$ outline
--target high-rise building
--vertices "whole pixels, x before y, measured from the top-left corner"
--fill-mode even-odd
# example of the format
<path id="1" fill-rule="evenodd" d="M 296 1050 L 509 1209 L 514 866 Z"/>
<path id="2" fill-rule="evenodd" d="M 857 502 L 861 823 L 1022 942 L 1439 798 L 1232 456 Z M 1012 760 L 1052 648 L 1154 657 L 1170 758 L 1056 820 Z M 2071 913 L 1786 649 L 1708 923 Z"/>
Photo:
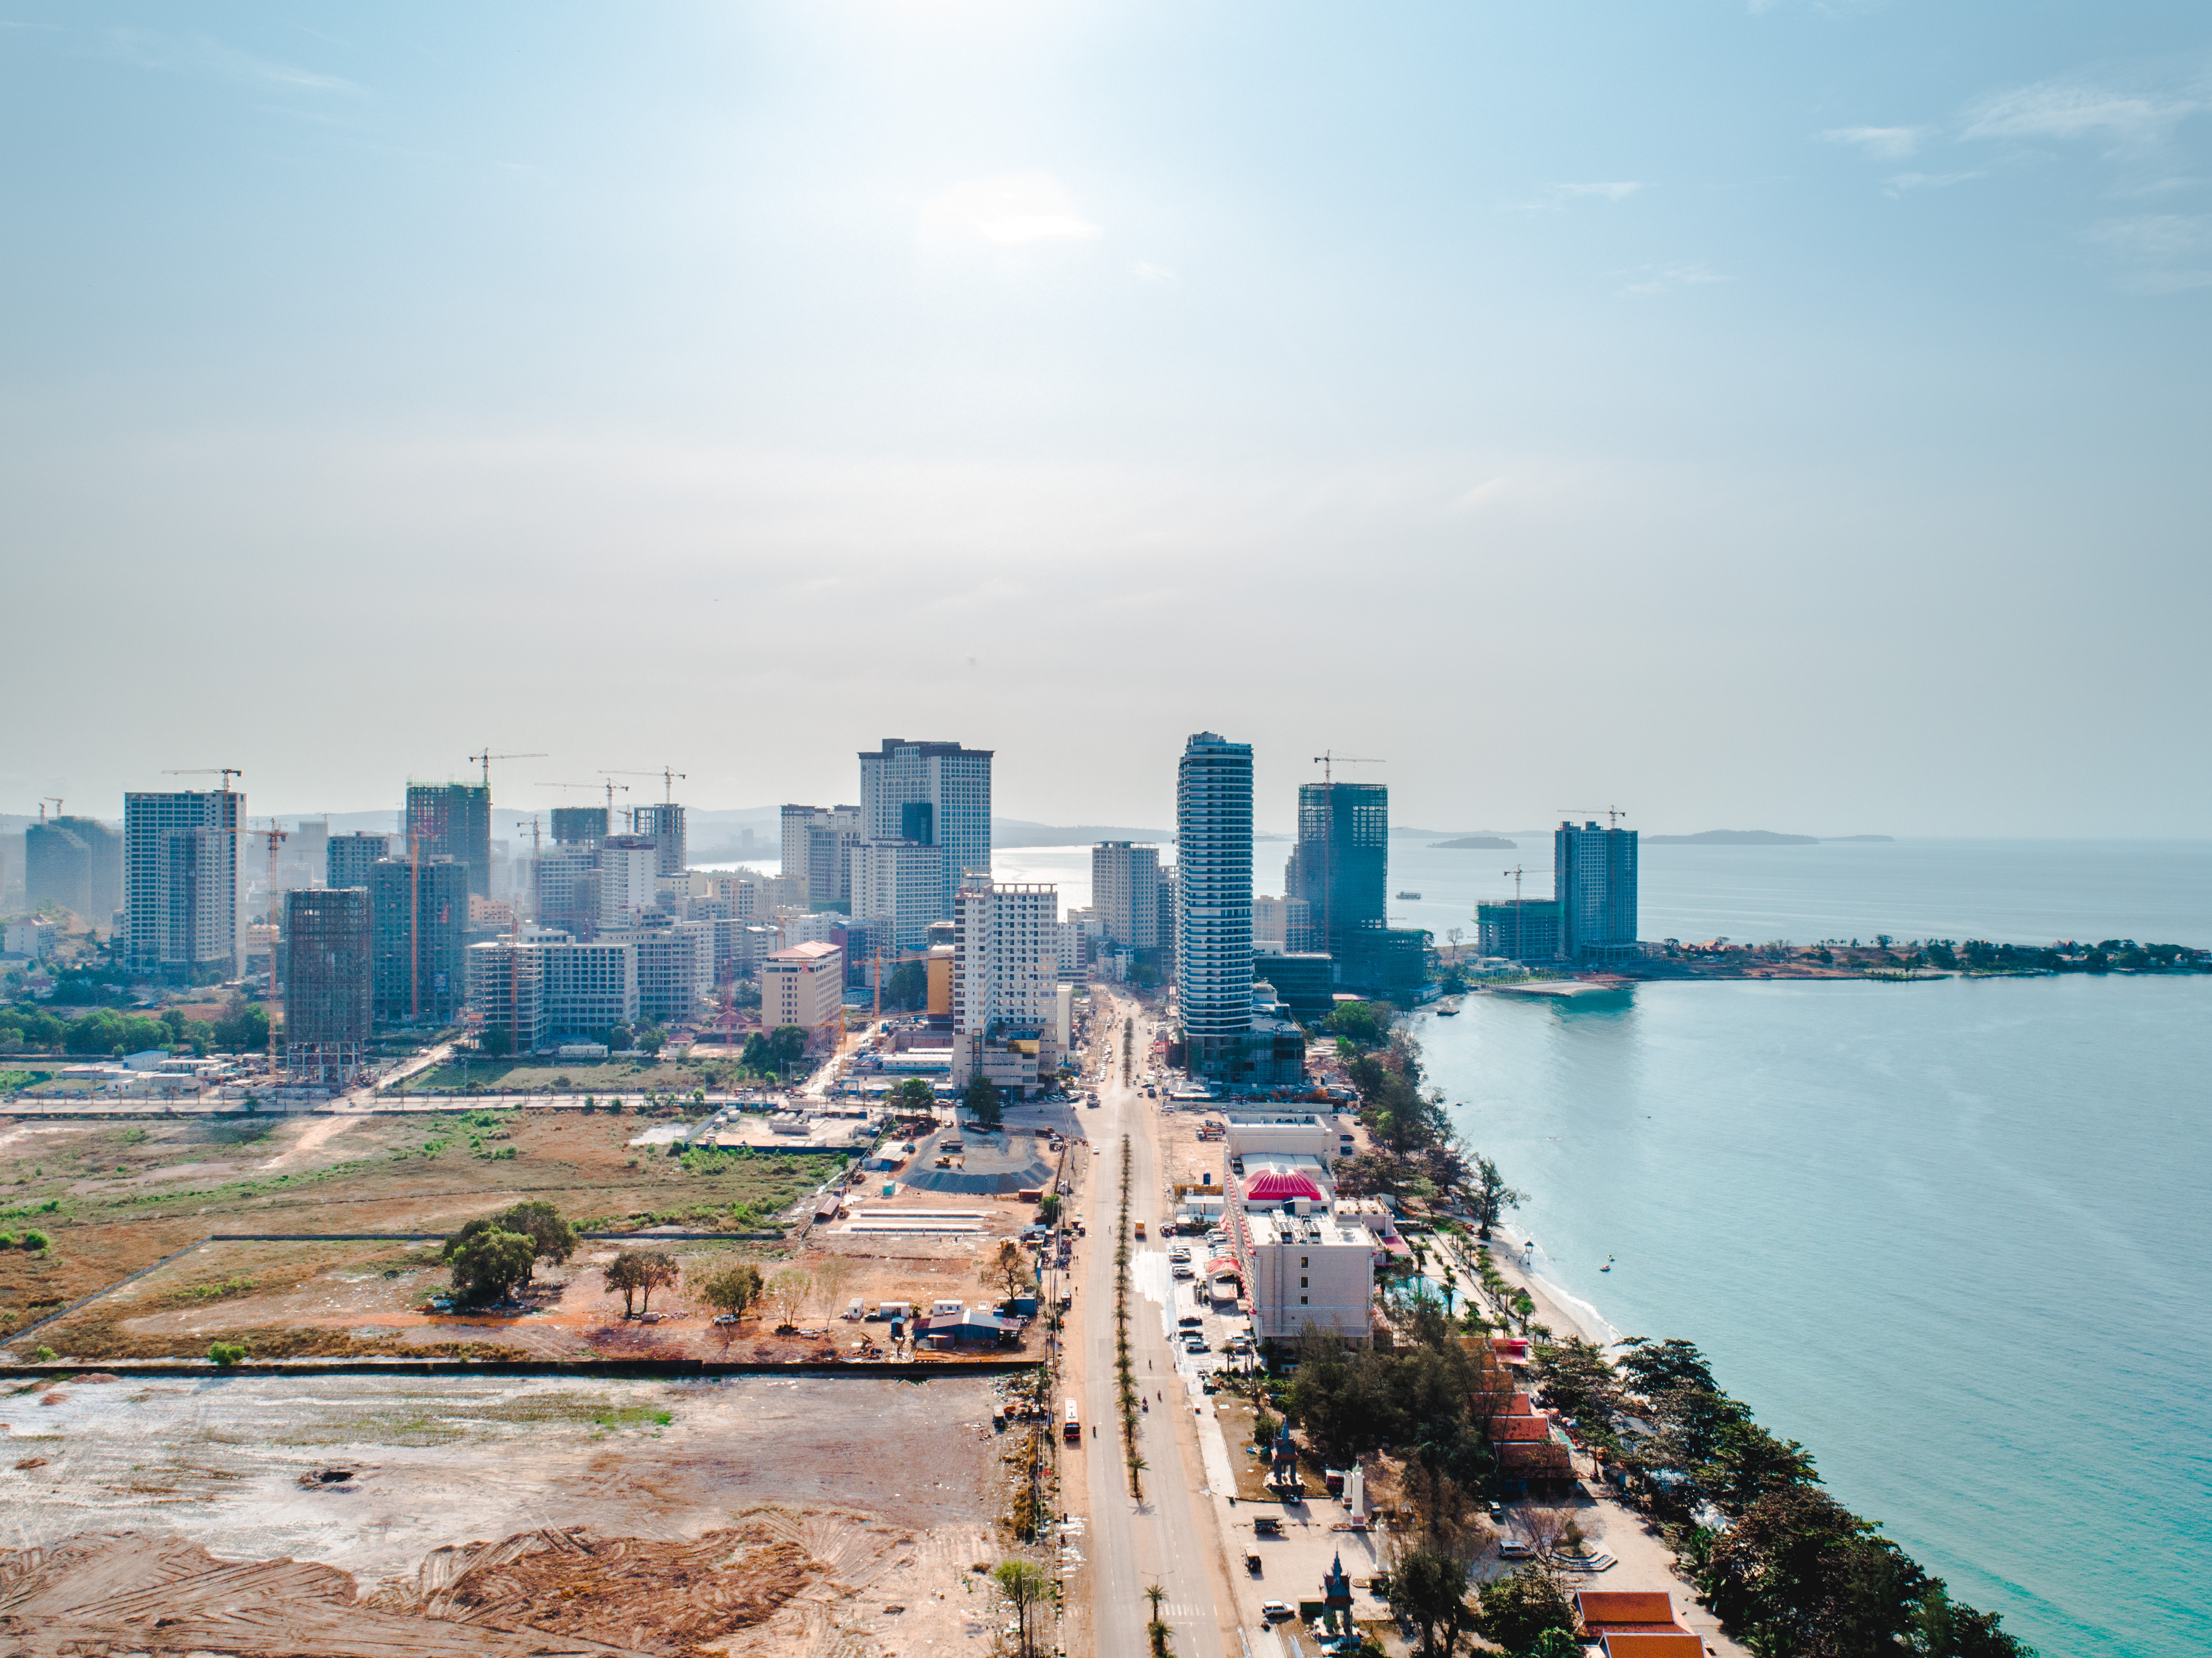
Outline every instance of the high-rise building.
<path id="1" fill-rule="evenodd" d="M 239 968 L 239 833 L 244 825 L 246 798 L 241 792 L 224 791 L 126 793 L 124 841 L 124 957 L 126 965 L 138 973 L 186 972 L 228 962 Z"/>
<path id="2" fill-rule="evenodd" d="M 350 887 L 340 889 L 295 889 L 287 893 L 283 927 L 284 981 L 283 1019 L 287 1068 L 294 1080 L 343 1088 L 360 1067 L 371 1035 L 374 1008 L 374 948 L 370 895 L 364 889 Z"/>
<path id="3" fill-rule="evenodd" d="M 952 1081 L 959 1088 L 979 1070 L 1018 1097 L 1048 1083 L 1057 1070 L 1056 993 L 1060 971 L 1057 887 L 1048 884 L 995 884 L 979 878 L 965 883 L 955 898 L 957 927 L 952 1011 L 957 1032 Z"/>
<path id="4" fill-rule="evenodd" d="M 468 890 L 479 896 L 491 896 L 491 794 L 487 786 L 459 784 L 410 784 L 408 788 L 405 817 L 406 833 L 416 841 L 416 854 L 425 859 L 446 857 L 465 868 Z"/>
<path id="5" fill-rule="evenodd" d="M 659 848 L 650 837 L 631 835 L 610 835 L 598 845 L 599 904 L 598 921 L 602 929 L 634 926 L 645 912 L 656 905 Z"/>
<path id="6" fill-rule="evenodd" d="M 550 815 L 551 839 L 557 844 L 595 842 L 605 838 L 611 830 L 607 807 L 565 806 L 552 808 Z"/>
<path id="7" fill-rule="evenodd" d="M 826 809 L 811 805 L 788 804 L 781 807 L 781 876 L 796 880 L 809 908 L 823 908 L 850 903 L 852 895 L 851 851 L 863 839 L 860 807 L 844 804 Z"/>
<path id="8" fill-rule="evenodd" d="M 442 858 L 436 861 L 387 859 L 373 865 L 369 889 L 374 953 L 374 1011 L 379 1020 L 450 1020 L 460 1008 L 465 991 L 464 949 L 469 898 L 467 867 Z"/>
<path id="9" fill-rule="evenodd" d="M 1554 833 L 1554 898 L 1559 907 L 1560 953 L 1571 962 L 1636 953 L 1638 920 L 1638 838 L 1637 830 L 1602 827 L 1591 820 L 1580 828 L 1564 821 Z"/>
<path id="10" fill-rule="evenodd" d="M 636 950 L 628 944 L 595 940 L 589 942 L 550 941 L 542 946 L 544 1025 L 546 1040 L 578 1039 L 598 1041 L 608 1038 L 617 1026 L 635 1026 L 641 1013 Z"/>
<path id="11" fill-rule="evenodd" d="M 1105 940 L 1121 950 L 1151 950 L 1158 945 L 1158 854 L 1157 847 L 1123 841 L 1098 842 L 1092 849 L 1092 908 L 1101 924 Z"/>
<path id="12" fill-rule="evenodd" d="M 542 1046 L 546 1036 L 544 947 L 536 940 L 510 938 L 473 944 L 466 952 L 469 1005 L 478 1019 L 478 1044 L 491 1053 L 527 1054 Z"/>
<path id="13" fill-rule="evenodd" d="M 323 885 L 327 865 L 328 820 L 298 819 L 280 844 L 277 878 L 278 888 L 286 892 Z"/>
<path id="14" fill-rule="evenodd" d="M 1478 947 L 1482 955 L 1518 960 L 1553 960 L 1561 957 L 1561 904 L 1556 900 L 1524 898 L 1477 904 Z"/>
<path id="15" fill-rule="evenodd" d="M 809 941 L 772 953 L 760 965 L 763 1025 L 767 1028 L 796 1027 L 811 1033 L 837 1021 L 842 1006 L 844 971 L 842 952 L 836 945 L 823 941 Z"/>
<path id="16" fill-rule="evenodd" d="M 902 952 L 927 948 L 930 924 L 940 918 L 939 905 L 943 890 L 943 860 L 940 850 L 911 840 L 860 841 L 852 850 L 851 915 L 854 920 L 866 923 L 888 949 Z"/>
<path id="17" fill-rule="evenodd" d="M 714 926 L 705 921 L 673 921 L 659 911 L 648 911 L 638 925 L 600 931 L 599 943 L 628 944 L 636 955 L 637 1018 L 663 1025 L 696 1023 L 710 1002 L 715 975 L 715 941 Z"/>
<path id="18" fill-rule="evenodd" d="M 124 837 L 108 824 L 90 817 L 60 816 L 32 823 L 25 829 L 25 908 L 36 909 L 50 903 L 61 906 L 100 932 L 112 929 L 123 902 Z"/>
<path id="19" fill-rule="evenodd" d="M 1254 936 L 1255 948 L 1290 953 L 1308 953 L 1316 950 L 1317 941 L 1309 905 L 1304 900 L 1262 895 L 1254 901 Z"/>
<path id="20" fill-rule="evenodd" d="M 368 888 L 370 871 L 374 865 L 391 855 L 392 835 L 357 831 L 350 834 L 329 835 L 325 846 L 325 885 L 331 889 Z"/>
<path id="21" fill-rule="evenodd" d="M 640 805 L 632 812 L 634 833 L 653 841 L 657 854 L 657 874 L 665 877 L 678 876 L 688 869 L 688 839 L 685 806 L 675 804 Z"/>
<path id="22" fill-rule="evenodd" d="M 1325 782 L 1301 785 L 1298 801 L 1298 839 L 1285 872 L 1285 898 L 1305 902 L 1322 950 L 1349 963 L 1364 953 L 1362 934 L 1382 931 L 1387 925 L 1389 819 L 1387 787 L 1383 785 Z"/>
<path id="23" fill-rule="evenodd" d="M 939 873 L 938 896 L 929 920 L 950 917 L 953 891 L 972 873 L 988 878 L 991 862 L 991 750 L 967 750 L 957 742 L 917 742 L 887 737 L 878 750 L 860 753 L 860 841 L 906 841 L 936 850 Z"/>
<path id="24" fill-rule="evenodd" d="M 1211 732 L 1191 736 L 1180 762 L 1177 786 L 1178 912 L 1176 939 L 1178 1000 L 1189 1070 L 1199 1075 L 1233 1081 L 1248 1075 L 1246 1048 L 1252 1021 L 1252 751 L 1249 744 L 1232 743 Z"/>
<path id="25" fill-rule="evenodd" d="M 599 840 L 592 839 L 556 844 L 543 850 L 535 863 L 533 872 L 532 914 L 541 926 L 562 930 L 579 938 L 588 936 L 598 926 L 599 902 Z"/>

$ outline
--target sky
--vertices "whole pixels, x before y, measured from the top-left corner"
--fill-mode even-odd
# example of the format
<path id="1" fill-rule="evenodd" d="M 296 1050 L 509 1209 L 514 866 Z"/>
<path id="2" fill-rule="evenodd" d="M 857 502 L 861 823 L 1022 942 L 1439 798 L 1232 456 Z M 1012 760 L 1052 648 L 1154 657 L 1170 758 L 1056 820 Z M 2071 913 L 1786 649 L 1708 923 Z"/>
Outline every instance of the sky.
<path id="1" fill-rule="evenodd" d="M 1650 831 L 2202 836 L 2212 807 L 2203 742 L 2212 358 L 2212 12 L 2199 3 L 1267 4 L 56 5 L 0 0 L 0 613 L 7 617 L 0 811 L 54 797 L 103 817 L 171 768 L 238 765 L 255 814 L 380 808 L 490 744 L 501 805 L 577 803 L 602 768 L 684 771 L 681 797 L 706 808 L 854 799 L 856 751 L 894 733 L 995 749 L 995 810 L 1039 822 L 1171 823 L 1176 754 L 1202 728 L 1255 744 L 1258 822 L 1281 829 L 1324 750 L 1371 761 L 1340 774 L 1390 784 L 1397 822 L 1516 828 L 1615 805 Z"/>

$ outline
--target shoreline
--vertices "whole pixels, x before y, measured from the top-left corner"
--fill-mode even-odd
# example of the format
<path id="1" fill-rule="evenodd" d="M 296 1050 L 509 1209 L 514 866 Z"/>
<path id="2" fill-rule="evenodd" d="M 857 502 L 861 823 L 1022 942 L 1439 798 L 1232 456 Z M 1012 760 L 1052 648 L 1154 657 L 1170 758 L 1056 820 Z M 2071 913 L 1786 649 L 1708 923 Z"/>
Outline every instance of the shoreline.
<path id="1" fill-rule="evenodd" d="M 1577 1336 L 1605 1348 L 1619 1345 L 1625 1337 L 1594 1303 L 1571 1293 L 1565 1286 L 1546 1276 L 1540 1268 L 1523 1268 L 1523 1250 L 1532 1239 L 1527 1232 L 1502 1223 L 1494 1227 L 1491 1258 L 1503 1277 L 1527 1291 L 1538 1309 L 1534 1322 L 1543 1324 L 1559 1336 Z"/>

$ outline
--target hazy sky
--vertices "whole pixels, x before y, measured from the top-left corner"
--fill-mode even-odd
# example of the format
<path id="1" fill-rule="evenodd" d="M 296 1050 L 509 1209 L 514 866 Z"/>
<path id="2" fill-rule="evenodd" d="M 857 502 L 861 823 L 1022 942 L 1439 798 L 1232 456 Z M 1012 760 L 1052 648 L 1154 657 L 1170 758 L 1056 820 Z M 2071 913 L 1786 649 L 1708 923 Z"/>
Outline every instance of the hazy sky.
<path id="1" fill-rule="evenodd" d="M 256 811 L 378 807 L 482 745 L 551 753 L 495 773 L 501 805 L 578 800 L 527 783 L 673 763 L 702 807 L 854 798 L 856 750 L 891 732 L 995 747 L 1003 815 L 1165 823 L 1183 738 L 1211 727 L 1256 745 L 1261 823 L 1280 828 L 1322 749 L 1382 757 L 1400 822 L 1516 827 L 1617 802 L 1647 829 L 1754 826 L 1816 833 L 2204 834 L 2212 313 L 2212 8 L 2186 3 L 1154 4 L 215 7 L 14 4 L 0 33 L 0 547 L 8 707 L 0 811 L 53 793 L 106 816 L 167 766 L 242 765 Z"/>

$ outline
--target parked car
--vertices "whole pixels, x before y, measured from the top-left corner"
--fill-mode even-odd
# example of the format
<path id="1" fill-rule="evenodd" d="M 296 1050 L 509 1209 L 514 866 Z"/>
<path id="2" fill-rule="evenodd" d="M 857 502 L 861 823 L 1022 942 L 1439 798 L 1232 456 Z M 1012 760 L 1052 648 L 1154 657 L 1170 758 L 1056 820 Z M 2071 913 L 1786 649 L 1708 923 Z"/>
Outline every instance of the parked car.
<path id="1" fill-rule="evenodd" d="M 1186 1315 L 1178 1319 L 1178 1325 L 1186 1329 L 1199 1328 L 1203 1327 L 1204 1321 L 1201 1316 L 1195 1315 Z"/>
<path id="2" fill-rule="evenodd" d="M 1535 1550 L 1531 1545 L 1514 1540 L 1507 1540 L 1500 1543 L 1498 1550 L 1499 1558 L 1504 1560 L 1528 1560 L 1535 1558 Z"/>
<path id="3" fill-rule="evenodd" d="M 1188 1279 L 1194 1277 L 1193 1270 L 1188 1264 L 1178 1264 L 1172 1268 L 1172 1277 L 1176 1279 Z"/>
<path id="4" fill-rule="evenodd" d="M 1291 1619 L 1295 1615 L 1292 1607 L 1279 1600 L 1269 1600 L 1262 1603 L 1261 1611 L 1263 1618 L 1271 1622 Z"/>

